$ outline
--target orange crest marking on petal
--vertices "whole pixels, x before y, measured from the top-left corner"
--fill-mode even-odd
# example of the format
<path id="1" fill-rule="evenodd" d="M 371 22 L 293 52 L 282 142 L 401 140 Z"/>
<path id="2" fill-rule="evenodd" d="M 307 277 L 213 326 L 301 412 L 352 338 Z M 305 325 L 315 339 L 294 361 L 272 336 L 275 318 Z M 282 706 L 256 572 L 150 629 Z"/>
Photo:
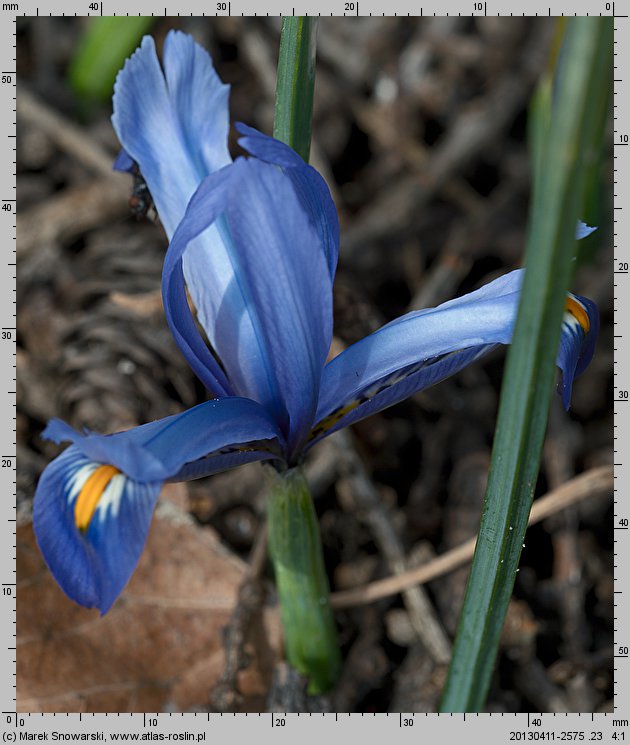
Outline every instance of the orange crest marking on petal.
<path id="1" fill-rule="evenodd" d="M 74 517 L 76 526 L 80 531 L 85 532 L 89 526 L 100 499 L 111 480 L 114 476 L 120 473 L 119 469 L 110 465 L 102 465 L 95 470 L 89 477 L 83 486 L 76 500 L 74 508 Z"/>
<path id="2" fill-rule="evenodd" d="M 580 303 L 573 295 L 568 295 L 566 300 L 565 311 L 575 318 L 586 335 L 590 329 L 590 321 L 587 312 L 582 303 Z"/>

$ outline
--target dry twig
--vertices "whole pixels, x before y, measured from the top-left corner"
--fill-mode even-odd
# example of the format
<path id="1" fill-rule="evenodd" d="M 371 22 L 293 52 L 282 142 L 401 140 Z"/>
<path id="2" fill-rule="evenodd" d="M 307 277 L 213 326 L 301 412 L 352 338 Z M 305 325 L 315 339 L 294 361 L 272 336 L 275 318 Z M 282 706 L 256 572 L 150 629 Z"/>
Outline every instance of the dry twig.
<path id="1" fill-rule="evenodd" d="M 31 125 L 40 129 L 61 149 L 74 157 L 97 174 L 108 176 L 112 175 L 113 158 L 91 137 L 84 130 L 62 115 L 48 106 L 27 90 L 21 85 L 17 112 L 19 117 Z"/>
<path id="2" fill-rule="evenodd" d="M 338 493 L 346 492 L 349 497 L 348 501 L 362 514 L 363 521 L 369 526 L 379 547 L 382 552 L 391 571 L 399 575 L 404 574 L 407 568 L 403 548 L 388 513 L 383 507 L 380 495 L 366 471 L 353 445 L 350 434 L 346 430 L 336 434 L 336 440 L 341 443 L 342 461 L 342 475 L 337 484 Z M 450 641 L 441 625 L 430 600 L 422 588 L 409 585 L 403 590 L 403 599 L 413 627 L 429 652 L 436 662 L 446 662 L 450 657 Z"/>
<path id="3" fill-rule="evenodd" d="M 42 132 L 62 150 L 74 158 L 96 174 L 97 178 L 92 182 L 69 188 L 20 215 L 17 220 L 19 258 L 23 259 L 34 248 L 48 242 L 60 240 L 71 241 L 85 232 L 123 215 L 128 211 L 127 201 L 129 188 L 128 176 L 112 171 L 113 157 L 101 147 L 99 143 L 82 129 L 41 101 L 22 86 L 19 92 L 18 117 Z"/>
<path id="4" fill-rule="evenodd" d="M 331 594 L 331 604 L 333 608 L 338 609 L 367 604 L 405 590 L 415 585 L 424 584 L 452 571 L 472 559 L 477 538 L 472 538 L 459 546 L 423 566 L 356 589 Z M 611 466 L 604 466 L 590 470 L 573 479 L 535 502 L 531 512 L 529 524 L 532 525 L 587 498 L 593 499 L 609 495 L 613 487 L 613 472 Z"/>
<path id="5" fill-rule="evenodd" d="M 57 195 L 33 207 L 17 217 L 18 251 L 18 258 L 22 260 L 37 247 L 56 241 L 71 242 L 86 232 L 125 215 L 128 211 L 128 201 L 129 184 L 127 179 L 122 173 L 105 178 L 99 178 L 89 184 L 69 188 Z"/>
<path id="6" fill-rule="evenodd" d="M 225 664 L 223 673 L 212 694 L 212 701 L 218 711 L 233 711 L 241 700 L 237 687 L 237 675 L 247 664 L 245 645 L 250 625 L 256 612 L 260 609 L 264 596 L 261 580 L 261 575 L 265 565 L 267 548 L 267 532 L 265 524 L 259 531 L 252 549 L 248 570 L 238 592 L 237 603 L 229 623 L 224 631 Z"/>

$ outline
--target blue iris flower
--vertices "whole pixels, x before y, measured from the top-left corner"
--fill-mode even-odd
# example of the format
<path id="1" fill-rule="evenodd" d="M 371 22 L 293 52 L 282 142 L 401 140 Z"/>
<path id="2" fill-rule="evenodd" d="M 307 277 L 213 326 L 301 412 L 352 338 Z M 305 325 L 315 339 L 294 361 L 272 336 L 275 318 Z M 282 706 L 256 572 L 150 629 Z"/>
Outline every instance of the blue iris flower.
<path id="1" fill-rule="evenodd" d="M 163 269 L 163 299 L 167 319 L 179 347 L 213 399 L 180 414 L 113 435 L 78 432 L 57 419 L 50 422 L 43 435 L 48 439 L 73 443 L 45 469 L 37 488 L 34 506 L 34 529 L 43 557 L 63 590 L 78 603 L 107 612 L 128 581 L 143 549 L 160 488 L 164 482 L 193 479 L 252 461 L 271 461 L 280 469 L 296 465 L 321 438 L 387 407 L 459 371 L 498 345 L 511 342 L 523 274 L 516 270 L 471 293 L 433 308 L 408 314 L 388 324 L 327 362 L 332 336 L 332 288 L 339 248 L 338 218 L 324 179 L 287 146 L 240 124 L 241 144 L 251 157 L 232 160 L 227 148 L 229 87 L 221 83 L 206 52 L 183 33 L 171 32 L 165 40 L 162 69 L 152 39 L 147 36 L 120 73 L 115 86 L 113 123 L 123 147 L 116 166 L 124 170 L 137 163 L 149 187 L 170 242 Z M 591 301 L 569 294 L 557 363 L 562 372 L 561 392 L 565 406 L 569 405 L 572 382 L 591 360 L 598 324 L 597 310 Z M 187 290 L 206 337 L 201 335 L 187 299 Z M 580 223 L 578 238 L 591 231 Z"/>

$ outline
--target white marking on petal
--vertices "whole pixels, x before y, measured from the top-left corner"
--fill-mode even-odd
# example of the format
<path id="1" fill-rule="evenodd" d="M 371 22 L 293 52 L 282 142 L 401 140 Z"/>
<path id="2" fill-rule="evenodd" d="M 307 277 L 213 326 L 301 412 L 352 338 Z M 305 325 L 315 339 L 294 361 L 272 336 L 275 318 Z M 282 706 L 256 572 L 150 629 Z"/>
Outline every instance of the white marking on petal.
<path id="1" fill-rule="evenodd" d="M 112 477 L 102 495 L 97 506 L 93 519 L 97 517 L 100 522 L 102 522 L 109 518 L 116 519 L 120 508 L 120 503 L 124 493 L 127 482 L 127 477 L 120 473 Z M 131 498 L 129 492 L 126 498 Z"/>
<path id="2" fill-rule="evenodd" d="M 83 487 L 89 478 L 99 466 L 99 464 L 92 462 L 88 462 L 72 474 L 70 475 L 68 488 L 67 489 L 67 503 L 71 506 L 77 498 Z"/>

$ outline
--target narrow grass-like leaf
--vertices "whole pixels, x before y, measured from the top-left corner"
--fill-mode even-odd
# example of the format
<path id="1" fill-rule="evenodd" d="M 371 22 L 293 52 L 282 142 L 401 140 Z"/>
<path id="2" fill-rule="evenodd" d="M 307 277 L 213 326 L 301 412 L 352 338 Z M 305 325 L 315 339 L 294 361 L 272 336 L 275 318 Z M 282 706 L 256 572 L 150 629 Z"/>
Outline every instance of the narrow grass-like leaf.
<path id="1" fill-rule="evenodd" d="M 308 17 L 291 17 L 283 17 L 278 64 L 273 136 L 289 145 L 307 162 L 309 161 L 315 70 L 317 19 Z"/>
<path id="2" fill-rule="evenodd" d="M 537 183 L 543 175 L 543 171 L 545 159 L 545 148 L 548 142 L 553 100 L 553 89 L 555 72 L 566 28 L 566 17 L 555 18 L 555 28 L 548 60 L 546 68 L 540 78 L 529 103 L 527 124 L 528 140 L 532 162 L 533 188 L 534 196 L 541 196 L 540 185 Z"/>
<path id="3" fill-rule="evenodd" d="M 583 203 L 580 217 L 588 223 L 597 225 L 601 223 L 602 217 L 605 212 L 607 199 L 610 194 L 610 180 L 606 178 L 610 162 L 612 158 L 611 144 L 604 136 L 593 142 L 592 146 L 585 155 L 585 177 Z M 612 72 L 607 80 L 602 82 L 601 87 L 594 92 L 594 96 L 591 102 L 595 116 L 599 116 L 599 120 L 595 120 L 594 127 L 604 132 L 608 121 L 609 109 L 607 102 L 612 99 L 613 87 L 613 77 Z M 590 239 L 580 243 L 580 251 L 578 261 L 578 266 L 583 258 L 586 262 L 592 260 L 594 251 L 603 236 L 604 231 L 597 231 Z"/>
<path id="4" fill-rule="evenodd" d="M 602 90 L 609 90 L 612 73 L 613 26 L 611 18 L 584 17 L 569 19 L 561 60 L 561 70 L 554 89 L 552 115 L 542 164 L 543 172 L 536 180 L 526 251 L 526 272 L 513 343 L 508 355 L 490 471 L 479 534 L 441 707 L 442 712 L 477 712 L 484 706 L 493 670 L 500 637 L 517 570 L 537 476 L 555 370 L 555 362 L 566 295 L 574 268 L 576 222 L 583 204 L 586 170 L 591 153 L 600 149 L 603 123 L 609 104 Z"/>
<path id="5" fill-rule="evenodd" d="M 70 81 L 77 94 L 83 99 L 89 101 L 101 101 L 111 97 L 116 75 L 126 59 L 136 47 L 143 34 L 147 32 L 155 19 L 148 16 L 105 16 L 91 19 L 83 36 L 69 70 Z"/>
<path id="6" fill-rule="evenodd" d="M 528 111 L 528 138 L 532 168 L 533 191 L 537 194 L 541 187 L 540 181 L 544 176 L 544 167 L 551 120 L 552 98 L 552 86 L 553 82 L 551 74 L 544 74 L 538 84 L 530 101 Z"/>

